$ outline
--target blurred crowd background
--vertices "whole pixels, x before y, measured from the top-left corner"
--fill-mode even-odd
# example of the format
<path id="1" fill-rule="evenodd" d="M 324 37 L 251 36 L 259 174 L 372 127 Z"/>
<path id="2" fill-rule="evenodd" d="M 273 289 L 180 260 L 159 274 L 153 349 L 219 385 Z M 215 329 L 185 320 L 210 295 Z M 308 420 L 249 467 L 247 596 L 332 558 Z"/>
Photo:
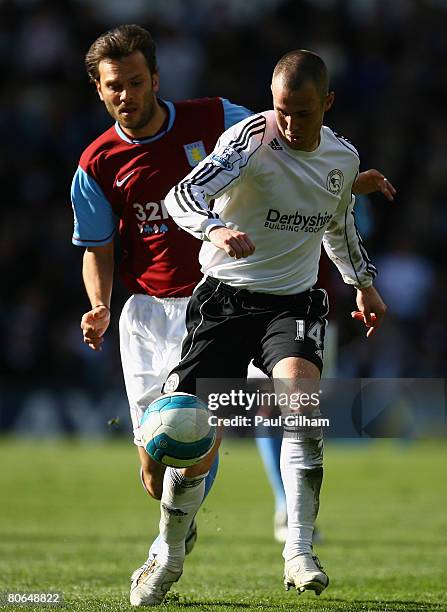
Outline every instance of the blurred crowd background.
<path id="1" fill-rule="evenodd" d="M 325 122 L 353 142 L 361 154 L 362 168 L 377 167 L 399 188 L 395 203 L 390 204 L 380 195 L 359 199 L 357 206 L 359 224 L 370 253 L 379 270 L 377 285 L 389 307 L 388 319 L 381 333 L 366 342 L 360 324 L 350 321 L 354 291 L 342 283 L 334 267 L 332 281 L 332 311 L 339 330 L 338 376 L 347 377 L 445 377 L 447 262 L 443 252 L 447 239 L 447 178 L 445 148 L 447 133 L 447 38 L 447 0 L 125 0 L 0 0 L 0 71 L 3 76 L 0 91 L 0 182 L 2 195 L 0 233 L 1 296 L 0 301 L 0 427 L 8 427 L 17 416 L 14 406 L 21 404 L 23 395 L 32 392 L 30 413 L 60 399 L 70 389 L 66 413 L 78 420 L 92 419 L 92 408 L 103 404 L 108 415 L 127 410 L 127 406 L 114 410 L 115 392 L 123 393 L 117 334 L 118 315 L 127 294 L 117 281 L 113 299 L 113 323 L 102 353 L 94 354 L 83 345 L 79 326 L 81 314 L 89 308 L 81 279 L 82 249 L 71 245 L 72 215 L 68 191 L 82 149 L 112 123 L 84 74 L 83 58 L 92 41 L 104 31 L 120 23 L 137 23 L 149 29 L 157 42 L 162 98 L 175 99 L 219 95 L 258 111 L 271 107 L 269 86 L 272 69 L 280 55 L 296 47 L 318 51 L 329 65 L 336 102 Z"/>

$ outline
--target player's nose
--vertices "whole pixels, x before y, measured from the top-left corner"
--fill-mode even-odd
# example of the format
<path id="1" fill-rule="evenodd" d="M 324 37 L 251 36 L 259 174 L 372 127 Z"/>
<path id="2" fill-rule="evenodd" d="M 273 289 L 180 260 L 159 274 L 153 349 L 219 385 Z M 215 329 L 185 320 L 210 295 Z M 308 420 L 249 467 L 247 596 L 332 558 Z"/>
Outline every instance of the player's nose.
<path id="1" fill-rule="evenodd" d="M 131 101 L 132 97 L 129 89 L 123 88 L 120 94 L 120 100 L 123 102 L 127 102 Z"/>
<path id="2" fill-rule="evenodd" d="M 298 123 L 297 119 L 291 116 L 290 116 L 288 117 L 287 118 L 287 128 L 290 133 L 295 133 L 298 127 Z"/>

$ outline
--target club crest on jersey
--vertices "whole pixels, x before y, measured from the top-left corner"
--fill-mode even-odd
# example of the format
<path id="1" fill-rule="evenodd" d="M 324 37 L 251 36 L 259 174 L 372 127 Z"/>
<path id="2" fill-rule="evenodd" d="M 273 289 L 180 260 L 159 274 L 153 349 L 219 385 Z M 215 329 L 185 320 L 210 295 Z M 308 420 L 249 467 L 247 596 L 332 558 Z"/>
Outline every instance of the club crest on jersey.
<path id="1" fill-rule="evenodd" d="M 206 157 L 206 152 L 204 144 L 201 140 L 188 144 L 184 145 L 184 149 L 190 166 L 195 167 L 201 161 Z"/>
<path id="2" fill-rule="evenodd" d="M 171 373 L 165 382 L 163 392 L 166 393 L 170 393 L 175 392 L 179 384 L 180 379 L 178 374 L 176 372 L 172 373 Z"/>
<path id="3" fill-rule="evenodd" d="M 343 187 L 344 181 L 344 176 L 340 169 L 334 169 L 328 174 L 327 179 L 326 185 L 329 192 L 337 196 L 341 191 Z"/>
<path id="4" fill-rule="evenodd" d="M 242 159 L 241 155 L 237 151 L 231 147 L 227 146 L 222 151 L 218 153 L 214 153 L 211 157 L 211 163 L 216 166 L 223 168 L 225 170 L 231 170 L 236 162 Z"/>

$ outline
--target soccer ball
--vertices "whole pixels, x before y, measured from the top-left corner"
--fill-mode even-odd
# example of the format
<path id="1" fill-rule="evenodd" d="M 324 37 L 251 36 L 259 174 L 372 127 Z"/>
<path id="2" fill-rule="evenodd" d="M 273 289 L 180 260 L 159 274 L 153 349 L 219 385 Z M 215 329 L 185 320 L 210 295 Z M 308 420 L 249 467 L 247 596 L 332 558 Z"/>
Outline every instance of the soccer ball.
<path id="1" fill-rule="evenodd" d="M 211 449 L 216 439 L 215 427 L 209 424 L 210 412 L 207 405 L 195 395 L 179 392 L 161 396 L 153 401 L 145 411 L 140 426 L 141 437 L 146 451 L 151 458 L 164 465 L 175 467 L 188 467 L 201 461 Z"/>

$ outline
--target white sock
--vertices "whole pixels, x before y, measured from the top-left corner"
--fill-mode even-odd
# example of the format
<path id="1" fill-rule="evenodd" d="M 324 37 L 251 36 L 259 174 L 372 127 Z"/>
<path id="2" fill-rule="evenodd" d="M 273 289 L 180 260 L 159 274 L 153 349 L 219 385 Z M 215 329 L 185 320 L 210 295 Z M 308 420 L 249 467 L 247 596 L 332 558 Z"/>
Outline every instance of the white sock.
<path id="1" fill-rule="evenodd" d="M 303 440 L 285 436 L 282 443 L 280 464 L 282 478 L 286 494 L 288 521 L 287 537 L 283 552 L 284 559 L 289 560 L 298 555 L 312 552 L 312 539 L 315 521 L 318 513 L 319 505 L 319 497 L 323 474 L 323 437 L 315 438 L 303 436 Z"/>
<path id="2" fill-rule="evenodd" d="M 157 560 L 164 566 L 173 571 L 177 571 L 182 569 L 185 553 L 185 539 L 191 523 L 198 510 L 204 498 L 206 473 L 202 475 L 190 478 L 185 477 L 179 469 L 168 467 L 165 472 L 163 484 L 163 492 L 160 505 L 161 515 L 159 527 L 161 539 Z"/>

